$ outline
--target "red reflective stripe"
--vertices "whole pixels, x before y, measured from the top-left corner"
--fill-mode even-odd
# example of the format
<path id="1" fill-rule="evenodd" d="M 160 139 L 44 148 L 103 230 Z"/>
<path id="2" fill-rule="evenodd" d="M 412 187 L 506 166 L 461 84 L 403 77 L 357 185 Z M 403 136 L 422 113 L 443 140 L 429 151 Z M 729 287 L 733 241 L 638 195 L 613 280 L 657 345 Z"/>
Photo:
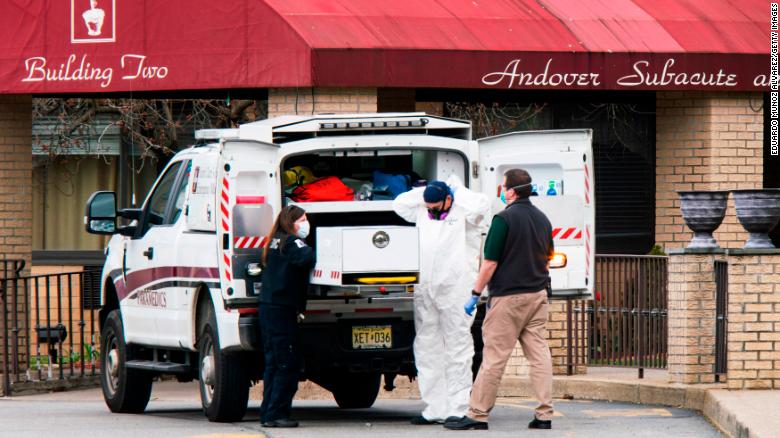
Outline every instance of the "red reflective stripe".
<path id="1" fill-rule="evenodd" d="M 561 239 L 567 239 L 575 230 L 575 228 L 568 228 L 566 232 L 561 237 Z"/>
<path id="2" fill-rule="evenodd" d="M 264 204 L 265 202 L 265 196 L 236 196 L 236 204 Z"/>
<path id="3" fill-rule="evenodd" d="M 577 239 L 581 239 L 582 237 L 582 232 L 580 229 L 577 234 L 576 234 L 574 238 Z"/>
<path id="4" fill-rule="evenodd" d="M 228 181 L 226 177 L 223 177 L 223 181 L 222 182 L 225 189 L 229 189 L 229 185 Z"/>
<path id="5" fill-rule="evenodd" d="M 223 218 L 222 222 L 222 226 L 224 230 L 225 231 L 229 231 L 229 227 L 226 221 Z"/>
<path id="6" fill-rule="evenodd" d="M 223 190 L 221 194 L 223 200 L 227 203 L 229 203 L 229 198 L 227 192 Z"/>
<path id="7" fill-rule="evenodd" d="M 229 271 L 227 270 L 225 270 L 225 273 L 227 281 L 232 281 L 232 279 Z"/>
<path id="8" fill-rule="evenodd" d="M 244 243 L 244 237 L 237 237 L 239 238 L 234 238 L 234 247 L 237 248 L 242 248 Z"/>
<path id="9" fill-rule="evenodd" d="M 249 242 L 247 246 L 251 248 L 255 248 L 257 246 L 255 246 L 259 241 L 259 237 L 255 236 L 256 237 L 252 237 L 250 242 Z"/>
<path id="10" fill-rule="evenodd" d="M 229 218 L 229 214 L 228 210 L 225 205 L 226 204 L 221 204 L 221 210 L 223 214 L 224 214 L 226 218 Z"/>
<path id="11" fill-rule="evenodd" d="M 227 254 L 224 254 L 223 257 L 223 259 L 225 263 L 229 268 L 231 263 L 230 259 Z"/>
<path id="12" fill-rule="evenodd" d="M 562 229 L 560 228 L 554 228 L 552 234 L 552 236 L 554 239 L 557 235 Z"/>
<path id="13" fill-rule="evenodd" d="M 256 314 L 258 313 L 258 309 L 256 308 L 241 308 L 237 310 L 240 315 L 247 314 Z"/>
<path id="14" fill-rule="evenodd" d="M 393 312 L 393 308 L 356 308 L 355 311 L 357 313 L 380 313 Z"/>

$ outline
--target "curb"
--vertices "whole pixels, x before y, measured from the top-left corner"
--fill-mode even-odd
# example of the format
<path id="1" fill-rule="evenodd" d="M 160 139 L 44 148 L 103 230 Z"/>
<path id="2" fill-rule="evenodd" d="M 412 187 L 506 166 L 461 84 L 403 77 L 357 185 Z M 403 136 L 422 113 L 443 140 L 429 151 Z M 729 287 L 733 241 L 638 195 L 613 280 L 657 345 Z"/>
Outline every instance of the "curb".
<path id="1" fill-rule="evenodd" d="M 17 383 L 13 383 L 13 391 L 11 397 L 23 396 L 53 392 L 58 392 L 73 389 L 84 389 L 98 387 L 100 386 L 100 376 L 86 376 L 80 377 L 67 378 L 63 380 L 39 381 L 32 381 Z"/>
<path id="2" fill-rule="evenodd" d="M 729 411 L 723 405 L 712 393 L 712 389 L 723 389 L 722 385 L 709 385 L 705 387 L 677 384 L 632 383 L 624 382 L 577 379 L 553 379 L 553 398 L 572 399 L 601 400 L 641 404 L 650 404 L 689 409 L 700 413 L 726 436 L 730 438 L 759 438 L 755 433 L 751 433 L 748 427 L 736 418 L 735 414 Z M 513 377 L 504 377 L 499 392 L 500 397 L 533 397 L 529 390 L 529 382 L 527 378 Z"/>

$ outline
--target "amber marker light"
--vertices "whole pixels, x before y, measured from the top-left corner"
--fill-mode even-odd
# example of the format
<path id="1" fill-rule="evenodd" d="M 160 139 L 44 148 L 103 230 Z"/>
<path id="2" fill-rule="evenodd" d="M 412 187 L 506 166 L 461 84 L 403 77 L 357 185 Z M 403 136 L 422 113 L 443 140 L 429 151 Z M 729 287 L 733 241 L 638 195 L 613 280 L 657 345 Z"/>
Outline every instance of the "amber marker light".
<path id="1" fill-rule="evenodd" d="M 564 268 L 567 264 L 567 258 L 565 254 L 556 252 L 551 257 L 549 262 L 549 266 L 551 269 Z"/>

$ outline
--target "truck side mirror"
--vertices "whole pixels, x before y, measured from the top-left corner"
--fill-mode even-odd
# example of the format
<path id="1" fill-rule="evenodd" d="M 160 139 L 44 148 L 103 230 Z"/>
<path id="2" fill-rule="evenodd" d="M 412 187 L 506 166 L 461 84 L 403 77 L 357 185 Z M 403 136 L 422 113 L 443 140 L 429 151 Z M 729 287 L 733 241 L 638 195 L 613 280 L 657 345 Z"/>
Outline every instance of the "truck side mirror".
<path id="1" fill-rule="evenodd" d="M 92 194 L 87 202 L 85 218 L 85 228 L 88 233 L 95 234 L 111 235 L 117 232 L 116 194 L 111 191 L 100 191 Z"/>

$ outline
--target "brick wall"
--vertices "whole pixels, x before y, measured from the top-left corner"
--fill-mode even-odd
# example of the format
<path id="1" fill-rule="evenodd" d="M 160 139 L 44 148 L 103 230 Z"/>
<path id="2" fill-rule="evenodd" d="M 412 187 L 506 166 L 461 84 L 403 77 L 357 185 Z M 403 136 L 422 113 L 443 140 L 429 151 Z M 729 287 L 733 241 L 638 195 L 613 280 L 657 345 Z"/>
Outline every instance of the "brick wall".
<path id="1" fill-rule="evenodd" d="M 31 96 L 0 96 L 0 259 L 22 259 L 30 267 L 32 238 L 32 155 L 31 146 L 32 124 L 32 105 Z M 0 318 L 0 352 L 3 351 L 3 335 L 5 329 L 2 318 Z M 3 357 L 0 353 L 0 369 L 2 369 Z M 17 313 L 17 319 L 23 318 L 23 313 Z M 9 320 L 13 322 L 13 315 L 9 315 Z M 23 274 L 30 271 L 26 268 Z"/>
<path id="2" fill-rule="evenodd" d="M 780 389 L 780 250 L 774 254 L 756 255 L 739 255 L 729 257 L 728 318 L 728 387 L 732 389 Z"/>
<path id="3" fill-rule="evenodd" d="M 724 255 L 706 254 L 678 254 L 672 253 L 669 258 L 668 315 L 668 369 L 670 381 L 678 383 L 711 383 L 715 381 L 715 355 L 716 286 L 714 278 L 714 260 L 726 258 Z"/>
<path id="4" fill-rule="evenodd" d="M 20 258 L 26 260 L 29 267 L 31 256 L 32 206 L 32 157 L 31 146 L 32 124 L 32 105 L 31 96 L 0 96 L 0 158 L 0 219 L 0 257 L 9 259 Z"/>
<path id="5" fill-rule="evenodd" d="M 757 93 L 658 92 L 656 107 L 656 242 L 666 249 L 685 247 L 693 235 L 685 225 L 679 210 L 679 201 L 675 190 L 725 190 L 761 188 L 763 175 L 763 124 L 762 95 Z M 727 215 L 715 236 L 722 248 L 741 248 L 748 236 L 737 220 L 732 199 L 730 199 Z"/>
<path id="6" fill-rule="evenodd" d="M 283 115 L 307 115 L 323 113 L 372 113 L 377 112 L 377 88 L 276 88 L 268 90 L 268 118 Z"/>

